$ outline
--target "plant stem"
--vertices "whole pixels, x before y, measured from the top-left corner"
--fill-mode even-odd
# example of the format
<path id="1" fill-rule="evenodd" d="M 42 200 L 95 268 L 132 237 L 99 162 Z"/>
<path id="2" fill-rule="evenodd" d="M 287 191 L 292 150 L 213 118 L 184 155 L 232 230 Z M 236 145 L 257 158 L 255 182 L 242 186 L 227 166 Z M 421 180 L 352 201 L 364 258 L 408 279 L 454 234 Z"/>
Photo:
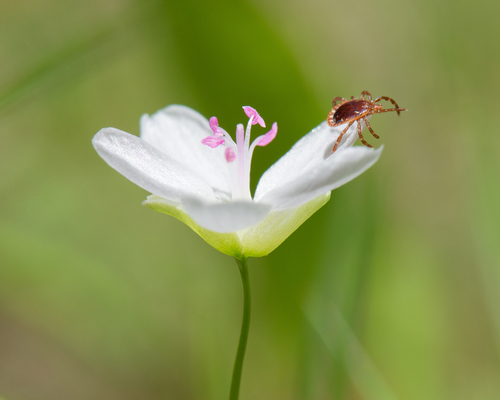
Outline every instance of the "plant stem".
<path id="1" fill-rule="evenodd" d="M 248 336 L 250 323 L 251 306 L 250 285 L 247 263 L 247 259 L 245 258 L 240 260 L 236 259 L 240 271 L 243 288 L 243 314 L 240 338 L 233 371 L 229 400 L 238 400 L 241 376 Z"/>

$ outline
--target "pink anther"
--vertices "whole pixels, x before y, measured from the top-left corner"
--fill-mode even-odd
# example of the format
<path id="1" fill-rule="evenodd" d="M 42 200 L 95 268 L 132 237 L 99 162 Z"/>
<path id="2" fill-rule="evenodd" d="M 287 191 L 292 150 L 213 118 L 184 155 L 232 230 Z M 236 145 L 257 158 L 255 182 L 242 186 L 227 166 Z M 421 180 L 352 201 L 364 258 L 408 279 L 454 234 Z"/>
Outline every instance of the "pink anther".
<path id="1" fill-rule="evenodd" d="M 227 147 L 225 151 L 225 156 L 227 163 L 232 162 L 236 159 L 236 155 L 232 148 L 231 147 Z"/>
<path id="2" fill-rule="evenodd" d="M 258 113 L 255 109 L 249 106 L 243 106 L 244 111 L 248 117 L 248 118 L 252 118 L 253 117 L 252 121 L 252 125 L 258 124 L 263 127 L 266 127 L 265 123 L 263 119 Z"/>
<path id="3" fill-rule="evenodd" d="M 209 125 L 211 129 L 216 137 L 223 136 L 224 132 L 223 129 L 218 126 L 218 119 L 214 116 L 212 117 L 211 117 L 209 121 Z"/>
<path id="4" fill-rule="evenodd" d="M 272 126 L 271 130 L 264 135 L 257 139 L 256 144 L 258 146 L 265 146 L 272 142 L 276 136 L 277 135 L 278 127 L 276 122 L 274 122 Z"/>
<path id="5" fill-rule="evenodd" d="M 209 136 L 203 139 L 202 139 L 201 143 L 208 146 L 212 148 L 215 148 L 225 143 L 225 139 L 223 139 L 219 136 Z"/>

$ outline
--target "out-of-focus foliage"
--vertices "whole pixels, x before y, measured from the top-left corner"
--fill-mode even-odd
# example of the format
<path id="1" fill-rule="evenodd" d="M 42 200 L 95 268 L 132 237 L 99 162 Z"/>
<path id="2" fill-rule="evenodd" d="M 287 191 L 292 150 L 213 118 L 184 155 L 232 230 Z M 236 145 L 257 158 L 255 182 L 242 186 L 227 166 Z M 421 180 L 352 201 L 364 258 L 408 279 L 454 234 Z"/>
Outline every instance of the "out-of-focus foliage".
<path id="1" fill-rule="evenodd" d="M 382 139 L 366 138 L 371 144 L 386 144 L 381 160 L 363 176 L 332 193 L 332 200 L 267 258 L 250 260 L 254 307 L 248 352 L 242 380 L 241 399 L 429 399 L 500 399 L 500 206 L 500 138 L 498 134 L 500 5 L 490 1 L 292 1 L 55 0 L 3 2 L 0 15 L 0 262 L 0 393 L 8 399 L 152 399 L 218 399 L 227 397 L 241 318 L 241 289 L 235 261 L 216 252 L 180 222 L 139 206 L 147 194 L 112 170 L 95 153 L 89 140 L 101 127 L 112 126 L 137 134 L 139 117 L 173 103 L 187 104 L 209 117 L 215 115 L 228 131 L 245 119 L 240 106 L 253 105 L 269 123 L 279 121 L 278 140 L 254 155 L 253 181 L 307 131 L 326 118 L 333 96 L 358 96 L 362 90 L 392 97 L 410 112 L 375 116 L 370 122 Z"/>

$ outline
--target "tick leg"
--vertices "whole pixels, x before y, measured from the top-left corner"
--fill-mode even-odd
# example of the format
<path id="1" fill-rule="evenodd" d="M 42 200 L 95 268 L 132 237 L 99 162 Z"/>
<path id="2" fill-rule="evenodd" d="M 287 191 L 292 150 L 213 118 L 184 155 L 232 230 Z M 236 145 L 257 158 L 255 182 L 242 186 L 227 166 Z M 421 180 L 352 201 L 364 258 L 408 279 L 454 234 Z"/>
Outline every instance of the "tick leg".
<path id="1" fill-rule="evenodd" d="M 333 154 L 336 150 L 342 138 L 347 131 L 355 121 L 351 121 L 346 128 L 342 131 L 337 140 L 333 148 L 332 153 Z"/>
<path id="2" fill-rule="evenodd" d="M 366 100 L 364 96 L 367 95 L 369 100 L 370 100 L 371 102 L 372 98 L 371 94 L 367 91 L 363 91 L 361 94 L 361 97 Z M 376 99 L 375 101 L 377 101 Z"/>
<path id="3" fill-rule="evenodd" d="M 358 119 L 358 135 L 360 140 L 364 145 L 368 147 L 373 148 L 373 146 L 366 142 L 363 137 L 362 135 L 361 128 L 361 124 Z"/>
<path id="4" fill-rule="evenodd" d="M 373 113 L 382 113 L 386 112 L 397 111 L 398 115 L 400 114 L 400 111 L 407 111 L 407 109 L 399 108 L 393 108 L 391 109 L 385 109 L 373 111 Z"/>
<path id="5" fill-rule="evenodd" d="M 332 101 L 333 107 L 335 107 L 337 102 L 338 101 L 340 101 L 343 102 L 348 100 L 342 97 L 335 97 Z"/>
<path id="6" fill-rule="evenodd" d="M 376 134 L 374 132 L 369 123 L 367 118 L 366 117 L 362 118 L 364 119 L 366 125 L 370 132 L 375 138 L 379 139 L 379 136 Z"/>
<path id="7" fill-rule="evenodd" d="M 393 99 L 385 96 L 381 96 L 374 100 L 374 102 L 378 102 L 383 99 L 384 100 L 389 101 L 397 108 L 392 110 L 394 111 L 397 111 L 399 116 L 400 112 L 399 107 L 397 104 Z"/>

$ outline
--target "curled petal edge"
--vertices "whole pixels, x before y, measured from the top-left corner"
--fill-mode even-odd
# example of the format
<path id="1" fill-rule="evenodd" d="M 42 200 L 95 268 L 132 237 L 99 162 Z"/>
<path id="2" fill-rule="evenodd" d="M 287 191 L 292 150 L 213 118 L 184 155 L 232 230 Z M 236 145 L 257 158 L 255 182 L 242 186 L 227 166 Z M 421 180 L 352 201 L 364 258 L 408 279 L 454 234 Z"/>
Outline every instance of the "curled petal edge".
<path id="1" fill-rule="evenodd" d="M 357 146 L 338 151 L 318 165 L 312 167 L 294 180 L 272 190 L 267 193 L 258 200 L 272 205 L 276 209 L 285 209 L 298 206 L 307 202 L 323 193 L 331 191 L 343 185 L 357 177 L 371 167 L 379 158 L 383 149 L 383 146 L 375 150 Z"/>

